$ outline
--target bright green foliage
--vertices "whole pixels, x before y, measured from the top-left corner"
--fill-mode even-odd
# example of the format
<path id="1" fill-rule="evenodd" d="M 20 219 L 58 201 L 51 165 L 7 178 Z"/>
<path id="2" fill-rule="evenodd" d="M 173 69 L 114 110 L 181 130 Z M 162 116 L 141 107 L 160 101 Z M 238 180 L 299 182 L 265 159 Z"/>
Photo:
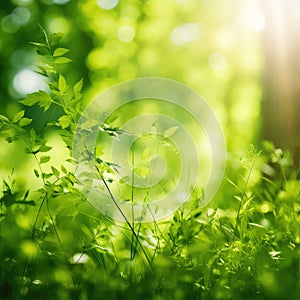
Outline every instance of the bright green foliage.
<path id="1" fill-rule="evenodd" d="M 117 223 L 94 209 L 76 187 L 76 179 L 67 162 L 59 167 L 52 165 L 53 156 L 48 153 L 53 149 L 48 145 L 46 130 L 38 133 L 29 126 L 31 120 L 26 117 L 26 107 L 10 120 L 0 114 L 0 133 L 10 143 L 22 139 L 25 144 L 24 151 L 35 158 L 35 166 L 32 171 L 41 184 L 37 190 L 30 190 L 19 183 L 13 172 L 3 182 L 3 187 L 0 197 L 0 294 L 3 299 L 246 299 L 296 299 L 300 293 L 300 189 L 299 174 L 294 170 L 288 153 L 276 148 L 268 141 L 263 146 L 263 151 L 259 152 L 252 146 L 239 164 L 228 162 L 227 179 L 215 204 L 205 208 L 199 208 L 202 192 L 195 190 L 190 200 L 168 220 L 148 224 L 125 219 L 123 223 Z M 72 138 L 81 109 L 81 100 L 82 79 L 72 87 L 63 75 L 57 71 L 57 64 L 68 62 L 68 50 L 60 46 L 61 35 L 55 34 L 49 38 L 42 28 L 45 42 L 33 43 L 44 62 L 39 68 L 40 73 L 48 79 L 49 93 L 39 91 L 29 95 L 21 103 L 25 106 L 39 105 L 45 112 L 52 106 L 57 106 L 61 112 L 56 121 L 47 123 L 47 128 L 54 128 L 60 135 L 70 151 Z M 114 173 L 116 166 L 100 159 L 104 149 L 100 145 L 96 149 L 98 175 L 109 188 L 111 181 L 109 174 Z M 112 139 L 123 133 L 117 128 L 105 124 L 102 128 Z M 151 149 L 145 148 L 140 159 L 147 161 L 151 155 Z M 172 127 L 164 134 L 170 137 L 178 128 Z M 142 176 L 146 169 L 140 169 Z"/>

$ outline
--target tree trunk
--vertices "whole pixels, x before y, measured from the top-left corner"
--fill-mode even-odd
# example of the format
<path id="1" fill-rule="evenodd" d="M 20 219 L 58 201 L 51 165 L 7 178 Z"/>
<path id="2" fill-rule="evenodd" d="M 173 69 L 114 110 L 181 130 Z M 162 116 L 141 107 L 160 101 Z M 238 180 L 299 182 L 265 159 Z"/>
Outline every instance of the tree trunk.
<path id="1" fill-rule="evenodd" d="M 300 4 L 298 0 L 282 0 L 270 1 L 264 1 L 264 12 L 266 19 L 266 27 L 264 37 L 265 69 L 264 78 L 265 91 L 263 103 L 263 138 L 272 140 L 276 146 L 287 148 L 292 151 L 296 164 L 299 164 L 300 152 Z"/>

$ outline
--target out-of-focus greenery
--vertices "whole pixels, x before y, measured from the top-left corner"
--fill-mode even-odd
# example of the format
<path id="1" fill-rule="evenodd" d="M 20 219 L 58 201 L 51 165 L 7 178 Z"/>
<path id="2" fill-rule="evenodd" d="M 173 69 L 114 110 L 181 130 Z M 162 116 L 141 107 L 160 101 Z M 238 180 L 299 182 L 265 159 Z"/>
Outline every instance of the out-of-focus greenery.
<path id="1" fill-rule="evenodd" d="M 12 0 L 1 3 L 0 46 L 1 54 L 1 96 L 0 119 L 1 141 L 1 176 L 4 180 L 0 198 L 0 298 L 7 299 L 282 299 L 297 299 L 300 292 L 300 233 L 299 229 L 300 193 L 299 174 L 292 167 L 293 163 L 289 153 L 275 148 L 271 142 L 263 143 L 261 152 L 248 145 L 257 134 L 256 127 L 259 123 L 260 103 L 262 91 L 259 84 L 262 65 L 258 32 L 264 25 L 255 2 L 243 4 L 239 1 L 152 0 L 148 1 L 62 0 Z M 201 190 L 195 190 L 190 201 L 181 208 L 168 220 L 149 223 L 118 223 L 95 210 L 76 187 L 70 156 L 72 137 L 79 115 L 86 104 L 100 92 L 118 82 L 142 76 L 160 76 L 178 80 L 192 87 L 207 99 L 219 118 L 224 130 L 228 147 L 228 165 L 224 182 L 214 202 L 205 208 L 198 208 L 203 195 Z M 31 72 L 39 66 L 34 48 L 42 55 L 44 69 L 38 69 L 45 77 L 47 85 Z M 101 175 L 113 171 L 110 164 L 100 160 Z M 119 135 L 118 128 L 108 127 L 102 129 L 112 135 Z M 49 34 L 49 45 L 44 41 L 46 33 L 37 24 L 41 23 Z M 61 57 L 71 58 L 74 62 L 70 63 Z M 44 44 L 30 45 L 30 41 Z M 64 38 L 56 33 L 62 31 Z M 240 161 L 240 152 L 245 153 Z"/>
<path id="2" fill-rule="evenodd" d="M 237 150 L 245 147 L 256 135 L 255 129 L 259 123 L 261 89 L 259 84 L 262 61 L 259 41 L 260 36 L 256 29 L 260 21 L 256 2 L 243 4 L 236 0 L 222 1 L 203 1 L 189 0 L 181 1 L 159 0 L 143 1 L 139 0 L 115 1 L 79 0 L 75 1 L 59 0 L 13 0 L 1 2 L 0 47 L 1 73 L 1 111 L 11 116 L 18 110 L 16 100 L 22 98 L 25 94 L 41 87 L 41 83 L 29 70 L 35 70 L 35 55 L 28 42 L 39 39 L 38 23 L 42 24 L 49 33 L 60 32 L 64 34 L 64 43 L 69 47 L 73 62 L 72 67 L 66 66 L 61 67 L 73 82 L 84 76 L 86 89 L 85 102 L 89 101 L 102 90 L 118 82 L 142 76 L 158 76 L 178 80 L 193 88 L 203 96 L 215 110 L 224 128 L 228 141 L 229 149 Z M 32 116 L 38 120 L 40 115 L 38 111 L 32 111 Z"/>

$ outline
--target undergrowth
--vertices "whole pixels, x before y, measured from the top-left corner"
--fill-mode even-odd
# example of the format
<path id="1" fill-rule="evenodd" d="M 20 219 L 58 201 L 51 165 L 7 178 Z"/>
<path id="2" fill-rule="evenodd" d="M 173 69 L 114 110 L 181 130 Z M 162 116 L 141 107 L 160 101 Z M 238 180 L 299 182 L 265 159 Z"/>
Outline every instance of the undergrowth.
<path id="1" fill-rule="evenodd" d="M 45 76 L 50 92 L 40 91 L 30 94 L 20 102 L 24 108 L 11 119 L 0 115 L 0 136 L 10 144 L 22 139 L 25 151 L 35 159 L 35 166 L 32 171 L 41 184 L 35 191 L 20 185 L 12 171 L 3 182 L 3 188 L 0 197 L 0 299 L 7 299 L 296 299 L 300 292 L 300 193 L 299 174 L 295 169 L 289 153 L 275 148 L 271 142 L 264 142 L 261 152 L 250 146 L 246 156 L 237 164 L 229 161 L 224 182 L 216 202 L 205 208 L 199 208 L 202 192 L 195 190 L 190 201 L 174 213 L 170 220 L 148 223 L 125 221 L 121 224 L 95 210 L 76 187 L 76 179 L 70 166 L 73 134 L 83 109 L 81 92 L 83 79 L 71 86 L 59 71 L 59 64 L 71 62 L 66 56 L 68 49 L 60 47 L 62 35 L 56 34 L 49 37 L 43 29 L 44 42 L 34 44 L 42 60 L 38 72 Z M 69 157 L 59 168 L 52 165 L 47 136 L 48 130 L 53 130 L 60 135 L 69 151 Z M 56 119 L 47 122 L 42 130 L 37 131 L 30 125 L 32 121 L 27 115 L 27 107 L 39 106 L 44 112 L 56 106 Z M 109 190 L 109 181 L 105 174 L 115 171 L 110 163 L 98 160 L 99 175 Z M 123 133 L 106 123 L 102 129 L 113 138 Z"/>

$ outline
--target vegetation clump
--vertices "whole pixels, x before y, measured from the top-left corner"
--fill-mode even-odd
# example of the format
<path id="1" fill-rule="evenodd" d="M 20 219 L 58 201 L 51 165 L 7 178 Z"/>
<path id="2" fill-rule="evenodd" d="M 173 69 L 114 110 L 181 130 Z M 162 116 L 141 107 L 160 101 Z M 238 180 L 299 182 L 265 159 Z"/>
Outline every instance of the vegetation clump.
<path id="1" fill-rule="evenodd" d="M 12 120 L 0 114 L 0 134 L 9 143 L 18 143 L 21 139 L 25 151 L 35 159 L 35 167 L 31 170 L 41 185 L 32 191 L 20 183 L 12 171 L 3 182 L 3 187 L 0 197 L 0 291 L 1 299 L 246 299 L 297 299 L 300 292 L 300 191 L 299 172 L 294 168 L 289 152 L 276 149 L 271 142 L 264 142 L 259 152 L 252 145 L 243 159 L 237 164 L 235 160 L 229 161 L 225 180 L 215 201 L 205 208 L 198 207 L 202 196 L 202 191 L 194 191 L 190 201 L 174 213 L 172 217 L 164 221 L 148 223 L 126 221 L 119 223 L 95 210 L 87 201 L 76 185 L 76 180 L 71 165 L 72 136 L 82 109 L 81 93 L 83 80 L 71 85 L 59 71 L 59 65 L 70 62 L 67 57 L 68 49 L 60 47 L 62 35 L 56 34 L 49 36 L 42 30 L 45 40 L 41 43 L 32 43 L 37 49 L 42 61 L 39 71 L 47 80 L 49 91 L 38 91 L 28 95 L 21 103 L 25 108 L 17 113 Z M 51 130 L 61 137 L 69 151 L 67 160 L 59 167 L 52 165 L 53 153 L 47 137 Z M 27 107 L 38 106 L 45 112 L 51 109 L 56 117 L 46 122 L 42 130 L 37 131 L 31 125 L 32 119 L 27 116 Z M 109 185 L 109 179 L 104 175 L 115 170 L 110 163 L 99 159 L 99 176 Z M 106 123 L 102 129 L 113 138 L 123 133 Z"/>

